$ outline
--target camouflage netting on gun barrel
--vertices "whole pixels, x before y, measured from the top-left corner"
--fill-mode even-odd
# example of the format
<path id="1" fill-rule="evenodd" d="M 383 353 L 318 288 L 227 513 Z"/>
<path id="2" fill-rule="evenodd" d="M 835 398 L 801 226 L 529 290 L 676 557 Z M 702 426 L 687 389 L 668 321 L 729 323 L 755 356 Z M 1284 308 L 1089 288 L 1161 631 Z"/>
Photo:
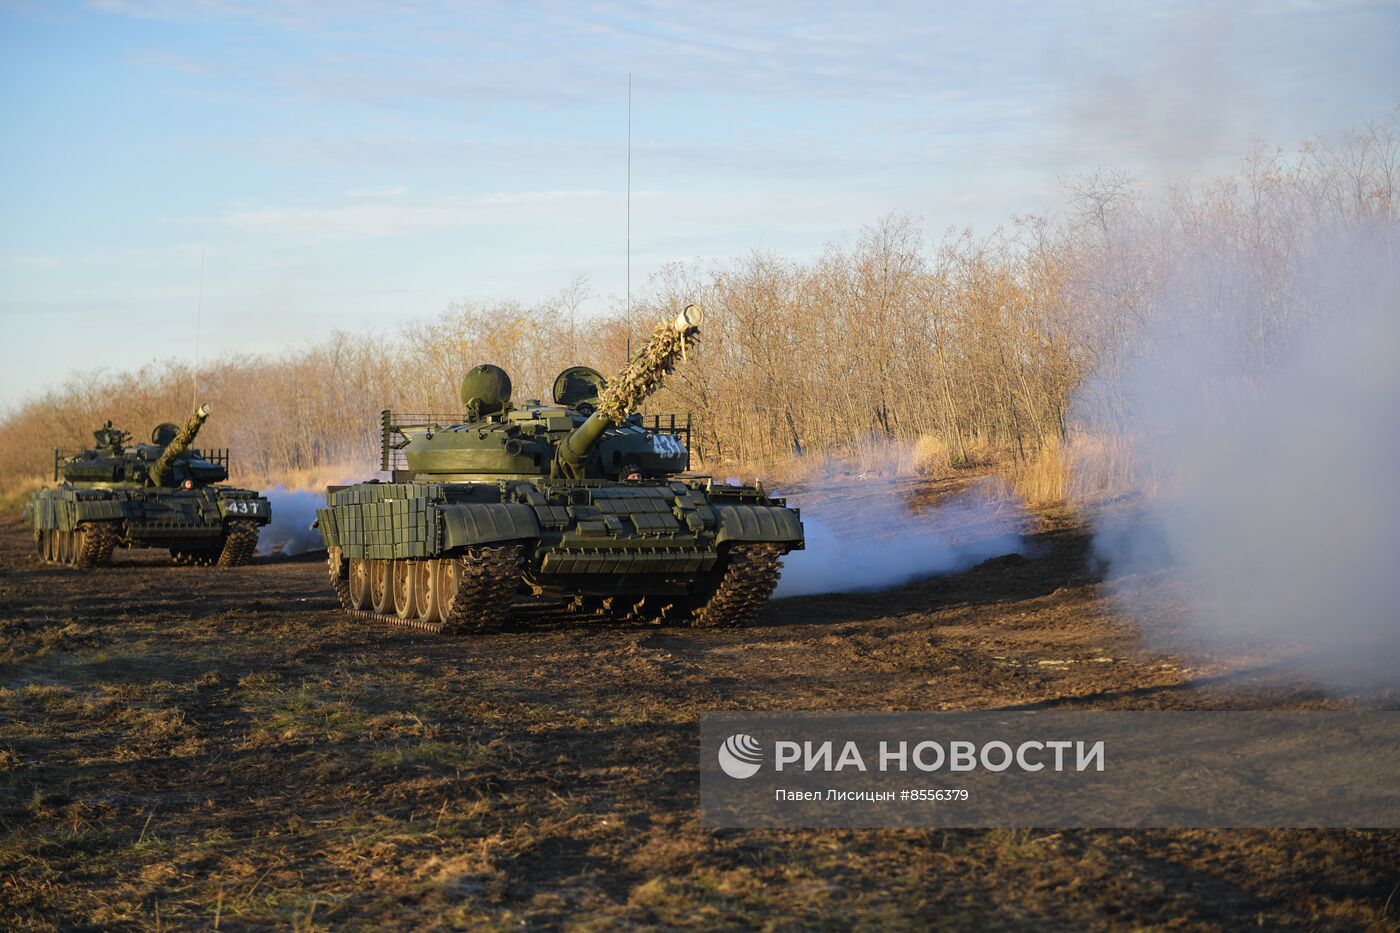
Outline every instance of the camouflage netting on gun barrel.
<path id="1" fill-rule="evenodd" d="M 195 439 L 209 413 L 207 404 L 196 410 L 166 447 L 158 459 L 148 470 L 151 480 L 155 485 L 162 485 L 175 460 L 188 449 Z"/>
<path id="2" fill-rule="evenodd" d="M 682 331 L 669 322 L 657 326 L 645 346 L 608 385 L 600 399 L 597 410 L 614 424 L 619 424 L 651 394 L 660 388 L 665 378 L 685 356 L 686 352 L 699 341 L 699 332 L 694 328 Z"/>

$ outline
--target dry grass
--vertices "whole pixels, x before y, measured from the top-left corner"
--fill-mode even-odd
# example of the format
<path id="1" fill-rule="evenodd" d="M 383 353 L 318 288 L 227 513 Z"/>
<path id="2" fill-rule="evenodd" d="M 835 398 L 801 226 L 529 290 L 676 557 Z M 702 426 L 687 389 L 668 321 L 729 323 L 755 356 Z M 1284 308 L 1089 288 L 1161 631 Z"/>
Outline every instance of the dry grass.
<path id="1" fill-rule="evenodd" d="M 1066 456 L 1073 466 L 1066 490 L 1068 500 L 1081 505 L 1092 505 L 1130 495 L 1154 496 L 1161 492 L 1166 478 L 1149 470 L 1139 446 L 1139 439 L 1128 435 L 1095 435 L 1079 431 L 1072 438 Z"/>
<path id="2" fill-rule="evenodd" d="M 1028 505 L 1036 508 L 1057 506 L 1065 502 L 1073 471 L 1074 463 L 1069 451 L 1056 440 L 1050 439 L 1027 459 L 1004 458 L 998 462 L 994 470 Z"/>
<path id="3" fill-rule="evenodd" d="M 13 478 L 0 484 L 0 516 L 21 511 L 28 501 L 33 492 L 51 483 L 47 475 L 26 475 Z"/>
<path id="4" fill-rule="evenodd" d="M 774 601 L 749 630 L 524 628 L 464 638 L 433 639 L 344 619 L 316 561 L 281 560 L 216 574 L 130 556 L 97 575 L 37 566 L 20 527 L 0 525 L 0 633 L 0 900 L 4 929 L 353 929 L 910 928 L 1357 929 L 1390 925 L 1400 835 L 1392 831 L 710 831 L 697 822 L 695 719 L 708 709 L 982 709 L 1063 702 L 1098 708 L 1315 708 L 1327 702 L 1308 689 L 1227 688 L 1143 647 L 1085 571 L 1085 532 L 1059 526 L 1036 535 L 1036 559 L 996 561 L 954 577 L 918 582 L 894 591 Z M 966 485 L 958 477 L 919 484 L 934 500 Z M 1114 661 L 1046 667 L 1037 660 L 1107 656 Z"/>
<path id="5" fill-rule="evenodd" d="M 345 460 L 316 466 L 285 470 L 272 475 L 237 477 L 238 481 L 260 489 L 281 486 L 291 491 L 304 491 L 323 492 L 330 485 L 347 485 L 373 478 L 379 462 L 357 462 Z"/>

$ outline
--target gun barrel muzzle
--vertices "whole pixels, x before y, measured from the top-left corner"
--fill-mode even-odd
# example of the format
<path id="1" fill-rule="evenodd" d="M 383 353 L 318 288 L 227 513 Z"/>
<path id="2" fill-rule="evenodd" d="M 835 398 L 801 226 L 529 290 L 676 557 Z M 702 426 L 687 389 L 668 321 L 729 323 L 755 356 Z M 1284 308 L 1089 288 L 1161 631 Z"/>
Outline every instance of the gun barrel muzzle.
<path id="1" fill-rule="evenodd" d="M 698 328 L 703 319 L 703 310 L 698 304 L 688 304 L 676 318 L 673 324 L 674 329 L 682 334 Z"/>

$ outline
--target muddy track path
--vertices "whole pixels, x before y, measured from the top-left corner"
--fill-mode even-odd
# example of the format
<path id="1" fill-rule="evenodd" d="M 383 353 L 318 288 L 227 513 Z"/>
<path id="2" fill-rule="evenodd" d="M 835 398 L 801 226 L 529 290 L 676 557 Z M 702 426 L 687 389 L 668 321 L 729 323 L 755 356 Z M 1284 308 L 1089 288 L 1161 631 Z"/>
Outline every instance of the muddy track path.
<path id="1" fill-rule="evenodd" d="M 1032 558 L 998 558 L 962 574 L 884 592 L 787 599 L 768 604 L 750 629 L 520 628 L 479 636 L 434 637 L 345 619 L 318 558 L 261 560 L 240 568 L 175 567 L 147 552 L 117 555 L 113 568 L 86 572 L 40 564 L 25 530 L 8 518 L 0 529 L 0 899 L 7 924 L 21 928 L 287 925 L 348 927 L 558 924 L 570 919 L 651 924 L 1015 924 L 1056 919 L 1065 927 L 1165 924 L 1329 927 L 1394 923 L 1400 905 L 1383 906 L 1400 879 L 1400 834 L 1392 832 L 1241 832 L 705 831 L 696 820 L 696 715 L 707 709 L 977 709 L 1072 705 L 1120 708 L 1324 707 L 1341 704 L 1311 688 L 1251 674 L 1249 659 L 1214 665 L 1153 652 L 1111 609 L 1087 565 L 1087 533 L 1063 518 L 1047 517 Z"/>

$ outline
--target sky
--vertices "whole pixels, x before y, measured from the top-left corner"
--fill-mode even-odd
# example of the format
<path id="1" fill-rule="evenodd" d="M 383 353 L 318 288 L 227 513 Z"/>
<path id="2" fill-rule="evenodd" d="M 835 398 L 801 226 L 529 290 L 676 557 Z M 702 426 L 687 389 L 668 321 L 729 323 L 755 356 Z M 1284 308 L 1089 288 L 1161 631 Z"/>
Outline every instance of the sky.
<path id="1" fill-rule="evenodd" d="M 81 4 L 0 0 L 0 413 L 82 371 L 132 369 L 161 358 L 201 358 L 303 347 L 332 329 L 389 331 L 405 321 L 434 317 L 454 301 L 543 300 L 584 278 L 591 312 L 618 306 L 627 288 L 628 86 L 631 75 L 631 283 L 638 292 L 666 262 L 721 263 L 756 250 L 807 260 L 891 212 L 916 216 L 934 238 L 949 228 L 987 231 L 1029 212 L 1056 216 L 1064 180 L 1105 167 L 1152 179 L 1228 172 L 1256 139 L 1289 145 L 1353 128 L 1400 103 L 1400 4 L 1357 0 L 1202 3 L 666 2 L 460 3 L 287 0 L 102 0 Z"/>

